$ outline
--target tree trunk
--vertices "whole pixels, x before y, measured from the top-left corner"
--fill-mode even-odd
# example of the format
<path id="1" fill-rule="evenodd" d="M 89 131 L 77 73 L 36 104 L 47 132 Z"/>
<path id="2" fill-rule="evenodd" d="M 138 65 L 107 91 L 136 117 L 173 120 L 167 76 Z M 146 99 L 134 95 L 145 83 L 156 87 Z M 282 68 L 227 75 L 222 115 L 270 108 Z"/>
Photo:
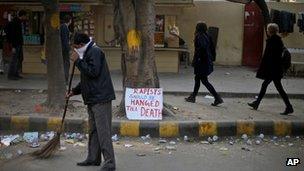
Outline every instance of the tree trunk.
<path id="1" fill-rule="evenodd" d="M 122 1 L 118 0 L 112 0 L 114 11 L 114 23 L 115 37 L 120 39 L 122 52 L 121 65 L 123 77 L 123 97 L 120 104 L 118 115 L 125 115 L 125 105 L 124 100 L 126 87 L 133 88 L 160 88 L 159 81 L 155 60 L 154 37 L 155 27 L 155 0 L 126 0 Z M 171 113 L 168 109 L 164 109 L 163 114 Z M 167 108 L 166 104 L 163 108 Z"/>
<path id="2" fill-rule="evenodd" d="M 48 88 L 47 95 L 48 93 L 46 104 L 49 110 L 54 112 L 58 112 L 62 108 L 64 104 L 65 92 L 66 91 L 65 86 L 64 74 L 63 65 L 63 60 L 61 48 L 60 33 L 59 26 L 60 28 L 59 9 L 59 4 L 58 0 L 41 0 L 45 11 L 45 51 L 47 62 L 47 72 Z"/>

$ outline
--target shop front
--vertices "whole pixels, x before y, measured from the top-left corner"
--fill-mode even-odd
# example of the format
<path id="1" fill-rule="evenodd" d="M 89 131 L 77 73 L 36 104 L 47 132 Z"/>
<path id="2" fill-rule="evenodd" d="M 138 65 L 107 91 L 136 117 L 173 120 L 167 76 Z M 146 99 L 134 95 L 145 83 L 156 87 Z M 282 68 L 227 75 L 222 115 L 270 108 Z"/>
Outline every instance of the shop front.
<path id="1" fill-rule="evenodd" d="M 103 50 L 106 55 L 110 70 L 121 70 L 121 49 L 119 43 L 114 40 L 113 19 L 113 11 L 111 5 L 106 1 L 99 3 L 101 1 L 91 1 L 78 1 L 60 4 L 60 16 L 69 15 L 73 17 L 73 22 L 70 27 L 71 33 L 78 31 L 82 31 L 90 35 Z M 187 49 L 180 46 L 179 38 L 169 33 L 173 31 L 178 34 L 178 27 L 177 18 L 180 13 L 182 8 L 189 7 L 192 3 L 192 1 L 187 1 L 188 3 L 184 1 L 178 1 L 177 5 L 173 5 L 165 1 L 157 1 L 155 21 L 155 44 L 156 64 L 159 72 L 167 72 L 178 73 L 180 66 L 180 59 L 181 53 L 187 53 Z M 43 7 L 38 3 L 32 3 L 29 5 L 25 3 L 23 4 L 14 4 L 10 5 L 10 11 L 7 11 L 10 16 L 16 16 L 17 10 L 26 10 L 28 14 L 28 20 L 23 24 L 24 28 L 24 52 L 23 73 L 46 74 L 46 63 L 44 51 L 44 16 Z"/>
<path id="2" fill-rule="evenodd" d="M 184 64 L 187 65 L 189 60 L 188 50 L 184 42 L 175 34 L 179 35 L 179 28 L 178 18 L 181 14 L 183 8 L 191 8 L 193 1 L 184 1 L 169 1 L 156 1 L 155 31 L 155 57 L 157 69 L 158 72 L 163 72 L 178 73 L 181 65 L 181 61 L 188 61 Z M 97 16 L 98 27 L 99 33 L 97 36 L 98 43 L 102 45 L 102 48 L 106 54 L 107 59 L 110 69 L 115 70 L 120 70 L 121 66 L 121 50 L 119 44 L 114 40 L 113 17 L 113 10 L 110 4 L 105 2 L 105 6 L 99 6 L 94 9 Z M 192 43 L 191 41 L 186 43 Z"/>

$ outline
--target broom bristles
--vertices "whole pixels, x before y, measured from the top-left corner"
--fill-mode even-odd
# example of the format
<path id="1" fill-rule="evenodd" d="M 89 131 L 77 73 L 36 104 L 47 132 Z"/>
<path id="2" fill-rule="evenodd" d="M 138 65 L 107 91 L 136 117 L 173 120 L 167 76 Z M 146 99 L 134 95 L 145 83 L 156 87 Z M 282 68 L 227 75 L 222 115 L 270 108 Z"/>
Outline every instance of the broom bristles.
<path id="1" fill-rule="evenodd" d="M 39 150 L 36 151 L 32 153 L 33 156 L 44 159 L 47 158 L 48 158 L 58 150 L 60 146 L 60 133 L 57 133 L 53 139 L 51 140 L 46 144 Z"/>

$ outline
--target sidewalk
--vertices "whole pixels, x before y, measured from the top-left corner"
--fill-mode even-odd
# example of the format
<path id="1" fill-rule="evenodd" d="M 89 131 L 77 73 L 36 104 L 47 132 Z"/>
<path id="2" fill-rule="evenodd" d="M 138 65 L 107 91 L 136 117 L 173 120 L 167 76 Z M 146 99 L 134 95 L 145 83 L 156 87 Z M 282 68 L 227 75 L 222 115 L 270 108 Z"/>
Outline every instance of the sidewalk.
<path id="1" fill-rule="evenodd" d="M 262 80 L 255 78 L 255 72 L 252 68 L 233 66 L 235 67 L 230 67 L 216 66 L 214 72 L 210 76 L 210 81 L 214 86 L 217 91 L 222 93 L 249 94 L 255 94 L 259 92 Z M 190 93 L 193 89 L 194 82 L 193 79 L 193 68 L 186 68 L 188 69 L 181 68 L 180 72 L 179 74 L 167 73 L 160 73 L 159 76 L 161 86 L 164 90 L 164 92 L 170 93 Z M 0 76 L 0 89 L 47 89 L 47 81 L 45 75 L 29 74 L 24 76 L 25 78 L 19 81 L 11 81 L 7 80 L 5 76 Z M 297 94 L 304 95 L 304 78 L 297 78 L 289 77 L 282 80 L 283 85 L 288 94 Z M 121 72 L 117 71 L 110 72 L 111 73 L 114 86 L 116 91 L 122 91 L 122 77 Z M 271 84 L 266 92 L 269 94 L 278 94 L 273 84 Z M 75 85 L 79 80 L 79 76 L 76 76 L 74 83 Z M 205 88 L 201 86 L 200 92 L 206 92 Z"/>
<path id="2" fill-rule="evenodd" d="M 292 97 L 301 97 L 290 100 L 294 106 L 295 111 L 292 115 L 282 116 L 277 113 L 284 111 L 283 103 L 281 99 L 264 99 L 258 111 L 251 110 L 247 105 L 259 91 L 262 81 L 255 78 L 255 73 L 252 69 L 243 67 L 225 67 L 217 66 L 214 73 L 210 77 L 210 81 L 220 93 L 226 95 L 224 104 L 219 107 L 214 107 L 210 106 L 213 100 L 203 96 L 197 97 L 197 103 L 193 104 L 184 102 L 184 94 L 188 94 L 192 91 L 194 82 L 192 68 L 182 69 L 179 74 L 173 74 L 165 73 L 159 74 L 161 86 L 164 90 L 165 94 L 164 98 L 166 102 L 178 108 L 178 110 L 175 118 L 168 117 L 162 121 L 129 121 L 125 118 L 113 118 L 113 133 L 125 136 L 143 136 L 149 134 L 154 137 L 182 137 L 185 135 L 195 137 L 201 137 L 217 135 L 220 136 L 239 136 L 243 134 L 252 135 L 259 134 L 284 136 L 287 135 L 304 135 L 304 108 L 303 104 L 304 94 L 304 78 L 287 78 L 282 81 L 286 91 Z M 39 104 L 45 100 L 46 95 L 37 90 L 47 89 L 47 82 L 45 76 L 41 75 L 25 75 L 25 79 L 18 81 L 8 81 L 5 76 L 0 76 L 0 90 L 13 89 L 29 89 L 29 91 L 5 91 L 1 92 L 2 96 L 8 98 L 0 98 L 0 130 L 9 131 L 9 130 L 20 131 L 37 131 L 56 130 L 61 121 L 60 118 L 33 112 L 35 104 Z M 75 110 L 69 110 L 65 127 L 65 131 L 87 132 L 88 126 L 86 109 L 83 104 L 80 96 L 76 96 L 71 99 L 71 104 L 76 106 Z M 117 98 L 113 103 L 113 107 L 118 106 L 122 96 L 121 72 L 116 71 L 111 73 L 113 82 L 115 87 Z M 278 95 L 277 91 L 271 83 L 267 92 L 269 94 Z M 78 75 L 73 83 L 76 84 L 80 80 Z M 205 93 L 207 91 L 203 86 L 200 91 Z"/>

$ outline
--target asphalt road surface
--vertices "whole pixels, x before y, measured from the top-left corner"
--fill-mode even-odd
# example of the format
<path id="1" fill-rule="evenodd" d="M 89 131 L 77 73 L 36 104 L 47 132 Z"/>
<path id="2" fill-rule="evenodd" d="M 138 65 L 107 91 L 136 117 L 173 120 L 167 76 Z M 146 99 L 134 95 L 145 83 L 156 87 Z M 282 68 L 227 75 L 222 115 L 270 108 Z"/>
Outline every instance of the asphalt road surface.
<path id="1" fill-rule="evenodd" d="M 176 144 L 167 140 L 167 143 L 159 143 L 159 139 L 148 140 L 146 144 L 139 138 L 130 139 L 124 138 L 114 144 L 117 163 L 117 171 L 221 171 L 219 170 L 231 171 L 304 171 L 304 137 L 297 138 L 280 138 L 272 142 L 272 138 L 268 138 L 259 145 L 254 144 L 256 140 L 252 139 L 253 145 L 248 145 L 242 140 L 237 140 L 233 145 L 229 144 L 230 139 L 223 138 L 218 142 L 211 144 L 205 144 L 206 142 L 197 141 L 193 142 L 185 142 L 182 140 L 172 139 Z M 98 167 L 77 167 L 76 163 L 83 160 L 86 156 L 86 147 L 78 146 L 65 143 L 66 150 L 58 152 L 55 156 L 46 160 L 34 159 L 27 154 L 34 150 L 30 148 L 24 143 L 0 149 L 1 160 L 0 161 L 0 170 L 3 171 L 95 171 L 101 169 Z M 296 166 L 288 167 L 286 165 L 287 158 L 299 158 L 301 163 Z M 22 150 L 23 155 L 17 157 L 17 150 Z M 131 147 L 125 147 L 126 144 L 134 145 Z M 14 156 L 6 157 L 11 154 Z"/>

